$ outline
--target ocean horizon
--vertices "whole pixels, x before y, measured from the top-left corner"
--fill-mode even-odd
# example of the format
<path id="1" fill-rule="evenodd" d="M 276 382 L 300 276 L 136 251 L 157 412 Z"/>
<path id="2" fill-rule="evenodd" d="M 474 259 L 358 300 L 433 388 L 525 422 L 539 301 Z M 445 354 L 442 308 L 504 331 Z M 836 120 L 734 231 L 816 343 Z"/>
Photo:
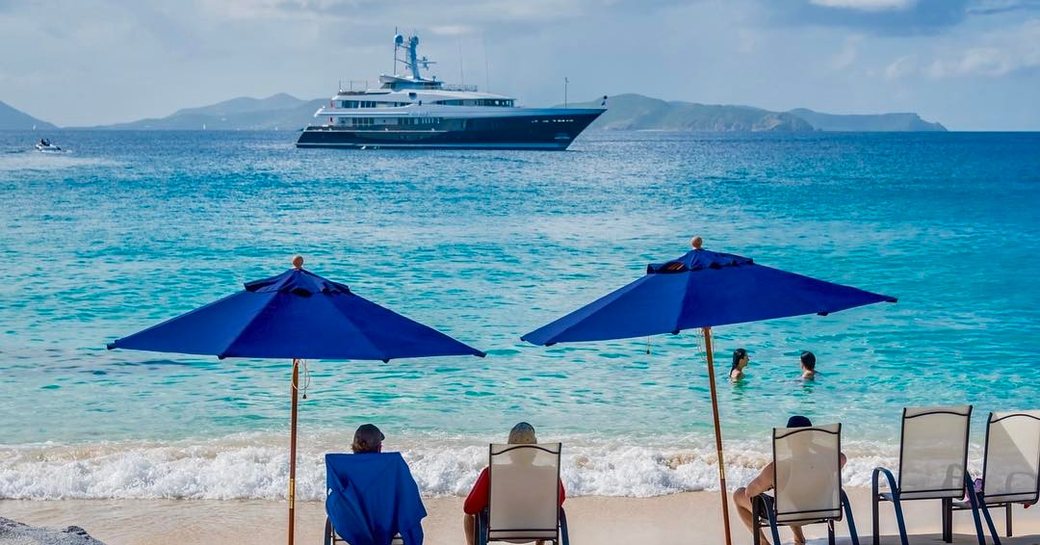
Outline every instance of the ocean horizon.
<path id="1" fill-rule="evenodd" d="M 347 450 L 355 426 L 371 421 L 385 431 L 387 449 L 403 451 L 425 495 L 463 495 L 486 460 L 488 441 L 504 441 L 509 428 L 520 419 L 534 424 L 541 440 L 564 442 L 563 479 L 572 495 L 651 496 L 718 487 L 703 343 L 697 330 L 671 336 L 538 347 L 520 341 L 520 336 L 643 275 L 647 264 L 682 256 L 694 234 L 704 238 L 704 248 L 752 257 L 757 263 L 898 297 L 899 301 L 835 313 L 715 328 L 714 349 L 730 486 L 746 483 L 771 458 L 769 431 L 797 413 L 821 423 L 842 422 L 847 485 L 866 486 L 873 466 L 897 464 L 901 410 L 909 406 L 973 404 L 971 467 L 978 468 L 988 412 L 1038 408 L 1040 340 L 1040 213 L 1040 133 L 889 133 L 737 134 L 588 132 L 566 152 L 484 151 L 299 150 L 293 146 L 296 132 L 142 131 L 64 130 L 45 134 L 69 153 L 44 155 L 31 149 L 43 132 L 0 131 L 0 258 L 7 269 L 0 293 L 0 407 L 6 423 L 0 443 L 0 499 L 284 499 L 287 479 L 290 362 L 105 350 L 106 343 L 241 289 L 242 283 L 280 274 L 299 253 L 308 270 L 349 286 L 357 293 L 488 353 L 486 358 L 429 358 L 383 362 L 308 361 L 300 412 L 300 499 L 324 498 L 323 453 Z M 746 379 L 734 385 L 727 378 L 731 352 L 738 347 L 751 353 Z M 820 376 L 809 383 L 799 379 L 798 356 L 804 349 L 816 353 Z"/>

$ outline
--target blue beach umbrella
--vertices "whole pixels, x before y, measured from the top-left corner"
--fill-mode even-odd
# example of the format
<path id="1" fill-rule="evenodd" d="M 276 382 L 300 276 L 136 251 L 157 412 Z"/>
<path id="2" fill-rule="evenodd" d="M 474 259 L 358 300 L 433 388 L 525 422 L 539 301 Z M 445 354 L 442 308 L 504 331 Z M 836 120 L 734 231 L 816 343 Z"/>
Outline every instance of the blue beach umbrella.
<path id="1" fill-rule="evenodd" d="M 589 304 L 523 336 L 522 340 L 538 345 L 552 345 L 557 343 L 620 339 L 670 333 L 676 334 L 685 329 L 702 328 L 707 356 L 726 544 L 731 544 L 725 474 L 712 353 L 711 327 L 810 314 L 821 315 L 879 302 L 897 302 L 895 298 L 755 264 L 750 258 L 702 249 L 700 236 L 692 240 L 693 250 L 672 261 L 648 265 L 645 276 Z"/>
<path id="2" fill-rule="evenodd" d="M 386 361 L 402 358 L 465 355 L 484 356 L 485 354 L 436 330 L 393 312 L 355 294 L 345 285 L 328 280 L 303 269 L 303 258 L 297 255 L 293 260 L 293 268 L 275 277 L 247 283 L 242 291 L 108 344 L 109 349 L 119 348 L 149 351 L 250 358 L 292 358 L 290 465 L 288 501 L 289 507 L 288 544 L 294 543 L 296 444 L 299 367 L 300 359 L 379 360 Z"/>

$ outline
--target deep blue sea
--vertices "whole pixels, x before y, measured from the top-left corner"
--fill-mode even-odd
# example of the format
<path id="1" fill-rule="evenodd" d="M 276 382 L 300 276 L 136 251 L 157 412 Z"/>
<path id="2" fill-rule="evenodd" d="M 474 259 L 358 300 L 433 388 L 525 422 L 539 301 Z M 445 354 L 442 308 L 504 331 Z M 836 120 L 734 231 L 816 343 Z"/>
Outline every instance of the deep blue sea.
<path id="1" fill-rule="evenodd" d="M 989 410 L 1040 408 L 1040 134 L 946 133 L 896 134 L 724 135 L 601 132 L 584 134 L 568 152 L 480 151 L 297 150 L 292 132 L 68 132 L 0 132 L 0 418 L 0 498 L 283 498 L 285 491 L 290 362 L 274 360 L 237 360 L 105 350 L 105 343 L 238 290 L 242 283 L 282 273 L 295 253 L 304 255 L 307 269 L 349 285 L 355 292 L 489 352 L 487 358 L 446 358 L 376 362 L 308 362 L 309 388 L 300 409 L 302 497 L 323 498 L 323 452 L 347 449 L 354 426 L 371 421 L 385 430 L 388 449 L 403 450 L 426 494 L 456 494 L 468 489 L 491 441 L 502 441 L 516 420 L 533 422 L 542 440 L 565 442 L 564 480 L 574 494 L 653 495 L 714 486 L 715 463 L 704 353 L 698 332 L 623 341 L 537 347 L 520 342 L 519 336 L 644 274 L 646 263 L 681 256 L 693 234 L 702 236 L 708 249 L 746 255 L 755 262 L 899 297 L 899 301 L 832 314 L 716 328 L 721 409 L 732 485 L 745 480 L 769 459 L 769 430 L 799 412 L 819 423 L 841 421 L 851 484 L 867 483 L 870 467 L 897 459 L 900 410 L 905 406 L 972 403 L 975 458 Z M 725 378 L 731 351 L 740 346 L 752 354 L 746 380 L 734 386 Z M 820 375 L 813 383 L 799 380 L 798 353 L 815 351 Z M 42 135 L 71 152 L 39 154 L 31 146 Z"/>

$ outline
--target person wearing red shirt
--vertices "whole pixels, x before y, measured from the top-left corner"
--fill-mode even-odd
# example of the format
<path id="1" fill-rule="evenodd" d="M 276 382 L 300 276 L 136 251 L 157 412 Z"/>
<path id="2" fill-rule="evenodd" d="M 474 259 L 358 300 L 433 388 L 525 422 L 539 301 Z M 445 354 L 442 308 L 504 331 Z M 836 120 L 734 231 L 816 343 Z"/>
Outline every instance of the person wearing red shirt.
<path id="1" fill-rule="evenodd" d="M 489 506 L 489 468 L 485 467 L 480 474 L 464 503 L 464 529 L 468 545 L 475 545 L 476 516 Z M 529 423 L 521 422 L 513 427 L 509 434 L 508 444 L 538 444 L 534 428 Z M 559 505 L 562 506 L 566 497 L 565 490 L 561 481 L 559 485 Z"/>

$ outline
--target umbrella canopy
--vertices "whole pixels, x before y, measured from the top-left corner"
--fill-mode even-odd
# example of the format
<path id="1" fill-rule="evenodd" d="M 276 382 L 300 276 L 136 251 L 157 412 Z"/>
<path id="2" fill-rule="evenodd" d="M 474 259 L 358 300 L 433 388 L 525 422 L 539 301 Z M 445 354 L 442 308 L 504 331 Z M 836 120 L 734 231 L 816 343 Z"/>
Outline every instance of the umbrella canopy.
<path id="1" fill-rule="evenodd" d="M 319 359 L 388 360 L 399 358 L 463 355 L 485 356 L 483 352 L 462 343 L 436 330 L 393 312 L 355 294 L 345 285 L 328 280 L 303 269 L 303 258 L 297 255 L 293 260 L 294 268 L 278 276 L 245 284 L 245 290 L 108 344 L 109 349 L 117 348 L 230 357 L 292 359 L 290 459 L 288 497 L 288 545 L 294 544 L 296 444 L 300 359 Z"/>
<path id="2" fill-rule="evenodd" d="M 667 333 L 675 334 L 684 329 L 709 327 L 809 314 L 825 314 L 878 302 L 896 302 L 895 298 L 759 265 L 749 258 L 701 249 L 694 249 L 675 260 L 649 265 L 645 276 L 589 304 L 523 336 L 523 340 L 539 345 L 551 345 L 556 343 L 630 338 Z"/>
<path id="3" fill-rule="evenodd" d="M 556 343 L 619 339 L 666 333 L 676 334 L 685 329 L 702 328 L 704 337 L 713 416 L 726 545 L 731 544 L 725 470 L 715 382 L 710 327 L 809 314 L 826 314 L 878 302 L 896 302 L 895 298 L 755 264 L 752 259 L 736 255 L 703 250 L 700 236 L 692 240 L 693 250 L 675 260 L 649 265 L 645 276 L 603 297 L 521 337 L 521 339 L 537 345 L 551 345 Z"/>
<path id="4" fill-rule="evenodd" d="M 483 352 L 462 343 L 434 329 L 407 318 L 356 295 L 345 285 L 328 280 L 301 268 L 295 268 L 274 277 L 247 283 L 244 290 L 109 344 L 108 349 L 119 348 L 150 351 L 251 358 L 388 360 L 400 358 L 459 355 L 485 356 Z"/>

